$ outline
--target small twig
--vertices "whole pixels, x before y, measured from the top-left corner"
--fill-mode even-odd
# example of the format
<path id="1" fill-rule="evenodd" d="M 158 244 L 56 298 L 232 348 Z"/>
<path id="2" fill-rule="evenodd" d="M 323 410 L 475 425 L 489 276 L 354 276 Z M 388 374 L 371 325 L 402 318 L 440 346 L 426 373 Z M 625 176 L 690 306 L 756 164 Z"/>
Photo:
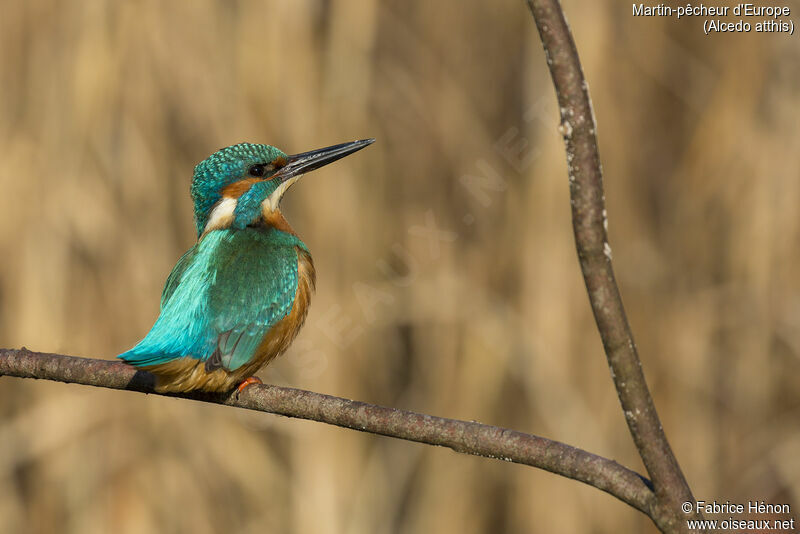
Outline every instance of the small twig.
<path id="1" fill-rule="evenodd" d="M 654 485 L 658 507 L 650 515 L 663 532 L 686 532 L 686 519 L 695 517 L 681 512 L 680 503 L 695 501 L 664 433 L 643 373 L 640 361 L 613 272 L 610 247 L 607 236 L 604 194 L 593 110 L 574 41 L 558 0 L 527 0 L 541 37 L 559 103 L 561 118 L 560 130 L 566 145 L 574 235 L 580 264 L 594 315 L 602 340 L 614 382 L 632 437 Z"/>
<path id="2" fill-rule="evenodd" d="M 212 394 L 194 393 L 178 395 L 165 395 L 311 420 L 370 433 L 450 448 L 457 452 L 518 463 L 538 468 L 591 485 L 646 513 L 650 509 L 654 496 L 645 478 L 613 461 L 558 442 L 516 431 L 479 423 L 444 418 L 370 404 L 297 389 L 268 385 L 250 385 L 240 394 Z M 75 357 L 57 354 L 34 352 L 24 349 L 0 349 L 0 375 L 42 379 L 154 394 L 154 377 L 121 362 Z"/>

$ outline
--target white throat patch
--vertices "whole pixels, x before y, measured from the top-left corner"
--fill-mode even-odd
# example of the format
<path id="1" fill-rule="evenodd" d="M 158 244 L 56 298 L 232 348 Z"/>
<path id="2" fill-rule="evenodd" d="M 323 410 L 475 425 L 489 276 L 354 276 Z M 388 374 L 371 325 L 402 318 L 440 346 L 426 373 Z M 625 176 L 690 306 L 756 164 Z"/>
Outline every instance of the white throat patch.
<path id="1" fill-rule="evenodd" d="M 262 202 L 262 211 L 267 214 L 274 212 L 278 209 L 281 199 L 286 190 L 299 179 L 303 175 L 298 175 L 290 178 L 284 182 L 281 183 L 273 193 Z"/>
<path id="2" fill-rule="evenodd" d="M 203 231 L 203 235 L 211 230 L 228 228 L 232 225 L 235 218 L 235 211 L 238 202 L 238 198 L 228 197 L 224 197 L 216 203 L 211 212 Z M 278 209 L 281 199 L 286 190 L 298 180 L 303 175 L 299 175 L 290 178 L 280 184 L 274 192 L 262 202 L 262 212 L 264 216 L 268 216 Z"/>
<path id="3" fill-rule="evenodd" d="M 234 219 L 234 214 L 237 204 L 237 199 L 230 197 L 223 197 L 214 207 L 210 215 L 207 223 L 203 231 L 204 234 L 211 230 L 230 227 Z"/>

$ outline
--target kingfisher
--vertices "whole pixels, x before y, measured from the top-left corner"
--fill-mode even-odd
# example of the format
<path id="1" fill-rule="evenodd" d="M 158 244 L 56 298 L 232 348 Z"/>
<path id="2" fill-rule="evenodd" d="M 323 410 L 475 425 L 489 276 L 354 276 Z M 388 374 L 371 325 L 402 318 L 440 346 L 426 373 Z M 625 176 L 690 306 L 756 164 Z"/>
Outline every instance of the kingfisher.
<path id="1" fill-rule="evenodd" d="M 155 375 L 157 392 L 186 392 L 194 390 L 224 392 L 261 382 L 253 374 L 287 349 L 304 323 L 315 284 L 315 270 L 310 252 L 278 209 L 283 195 L 301 176 L 368 146 L 375 139 L 364 139 L 292 155 L 269 145 L 242 143 L 221 149 L 195 167 L 191 188 L 198 240 L 180 259 L 168 276 L 161 297 L 159 315 L 151 329 L 137 345 L 117 358 Z"/>

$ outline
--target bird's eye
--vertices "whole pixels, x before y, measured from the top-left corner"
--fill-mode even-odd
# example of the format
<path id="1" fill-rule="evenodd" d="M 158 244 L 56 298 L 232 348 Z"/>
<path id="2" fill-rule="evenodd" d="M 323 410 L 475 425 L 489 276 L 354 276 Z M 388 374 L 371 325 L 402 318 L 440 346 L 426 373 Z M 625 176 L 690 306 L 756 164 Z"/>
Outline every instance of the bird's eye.
<path id="1" fill-rule="evenodd" d="M 253 177 L 263 177 L 266 171 L 266 166 L 262 164 L 256 164 L 251 166 L 248 170 L 248 174 Z"/>

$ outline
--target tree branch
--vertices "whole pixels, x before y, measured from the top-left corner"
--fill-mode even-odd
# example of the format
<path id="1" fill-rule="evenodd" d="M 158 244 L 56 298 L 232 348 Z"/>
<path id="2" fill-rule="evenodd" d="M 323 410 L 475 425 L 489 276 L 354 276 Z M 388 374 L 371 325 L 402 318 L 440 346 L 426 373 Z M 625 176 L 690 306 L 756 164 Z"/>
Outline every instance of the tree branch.
<path id="1" fill-rule="evenodd" d="M 170 396 L 316 421 L 351 429 L 422 443 L 447 447 L 461 453 L 499 459 L 535 467 L 594 486 L 647 514 L 655 498 L 647 479 L 613 461 L 558 442 L 512 430 L 479 423 L 444 418 L 370 404 L 298 389 L 268 385 L 252 385 L 244 389 L 241 394 L 209 394 L 198 392 Z M 70 383 L 155 394 L 153 376 L 121 362 L 75 357 L 57 354 L 34 352 L 24 349 L 0 349 L 0 375 L 51 380 Z"/>
<path id="2" fill-rule="evenodd" d="M 648 388 L 612 268 L 611 249 L 608 243 L 604 190 L 597 142 L 595 117 L 574 40 L 558 0 L 527 0 L 543 44 L 561 113 L 560 131 L 565 141 L 566 147 L 574 235 L 581 269 L 598 329 L 601 336 L 614 382 L 632 437 L 654 485 L 658 508 L 651 516 L 663 532 L 685 532 L 687 514 L 681 513 L 680 504 L 694 499 L 665 435 Z"/>

